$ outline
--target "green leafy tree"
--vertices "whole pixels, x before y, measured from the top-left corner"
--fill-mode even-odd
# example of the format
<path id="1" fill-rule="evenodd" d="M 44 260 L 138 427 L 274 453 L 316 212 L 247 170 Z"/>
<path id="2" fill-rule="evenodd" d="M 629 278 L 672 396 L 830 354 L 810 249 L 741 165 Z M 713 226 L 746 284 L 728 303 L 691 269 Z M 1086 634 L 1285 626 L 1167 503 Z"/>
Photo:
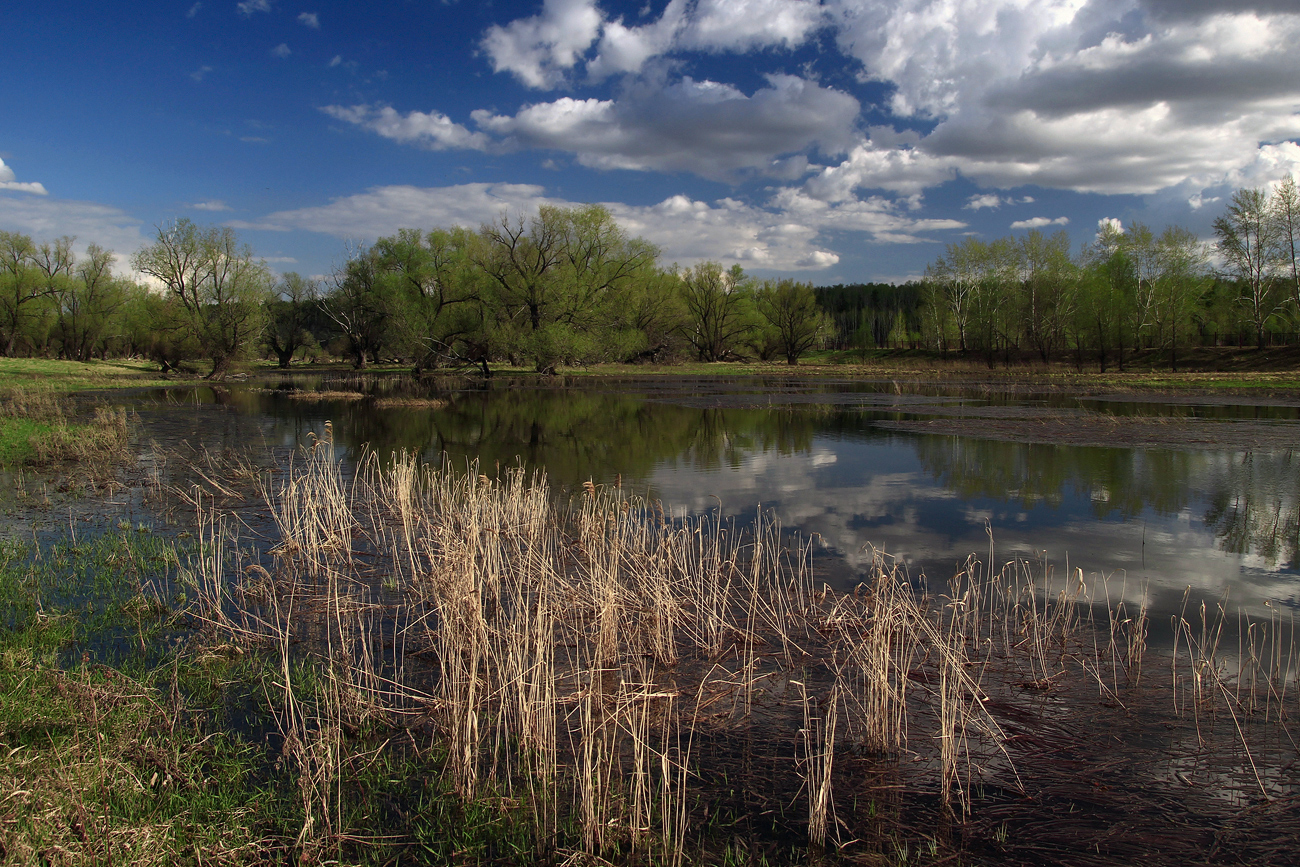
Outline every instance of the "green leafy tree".
<path id="1" fill-rule="evenodd" d="M 687 315 L 683 333 L 701 361 L 712 362 L 723 360 L 734 353 L 755 328 L 757 324 L 753 301 L 752 283 L 738 264 L 725 271 L 718 262 L 704 262 L 679 273 L 679 292 Z"/>
<path id="2" fill-rule="evenodd" d="M 1023 331 L 1030 345 L 1045 363 L 1050 362 L 1054 349 L 1064 340 L 1066 325 L 1072 314 L 1078 281 L 1077 274 L 1070 256 L 1070 243 L 1067 233 L 1060 231 L 1049 237 L 1036 230 L 1031 230 L 1021 239 L 1017 250 L 1021 274 L 1020 314 Z"/>
<path id="3" fill-rule="evenodd" d="M 43 297 L 39 273 L 35 264 L 36 248 L 29 236 L 16 233 L 0 231 L 0 324 L 3 353 L 6 357 L 14 355 L 34 305 Z"/>
<path id="4" fill-rule="evenodd" d="M 542 207 L 532 220 L 504 217 L 480 229 L 481 244 L 473 258 L 492 286 L 492 304 L 497 336 L 510 336 L 516 348 L 509 350 L 532 358 L 538 371 L 553 370 L 557 363 L 599 357 L 611 349 L 604 324 L 609 321 L 608 311 L 651 271 L 658 250 L 642 240 L 629 238 L 604 207 L 594 205 L 576 208 Z"/>
<path id="5" fill-rule="evenodd" d="M 391 337 L 393 323 L 400 313 L 380 256 L 376 248 L 359 248 L 332 277 L 333 285 L 322 300 L 322 308 L 330 320 L 334 323 L 345 340 L 354 368 L 365 369 L 369 363 L 378 361 L 379 354 Z"/>
<path id="6" fill-rule="evenodd" d="M 755 298 L 757 310 L 775 335 L 777 348 L 785 357 L 788 365 L 797 365 L 799 357 L 816 345 L 826 326 L 825 317 L 818 304 L 812 285 L 808 283 L 799 283 L 787 278 L 777 281 L 765 281 L 756 289 Z"/>
<path id="7" fill-rule="evenodd" d="M 227 374 L 232 364 L 256 344 L 264 324 L 265 302 L 273 281 L 264 263 L 255 258 L 250 247 L 240 244 L 233 229 L 219 227 L 201 228 L 186 218 L 159 228 L 156 241 L 136 254 L 132 262 L 137 271 L 155 278 L 182 307 L 203 353 L 212 363 L 208 378 L 221 379 Z"/>
<path id="8" fill-rule="evenodd" d="M 61 346 L 61 352 L 65 357 L 82 361 L 88 360 L 97 350 L 104 351 L 102 344 L 126 299 L 126 282 L 112 273 L 113 253 L 93 244 L 88 247 L 86 257 L 75 264 L 71 279 L 62 281 L 57 294 L 58 307 L 56 329 Z"/>
<path id="9" fill-rule="evenodd" d="M 317 344 L 315 332 L 321 330 L 320 286 L 318 281 L 303 277 L 295 272 L 288 272 L 282 276 L 267 301 L 266 328 L 264 334 L 267 348 L 274 354 L 281 369 L 288 369 L 296 352 Z"/>
<path id="10" fill-rule="evenodd" d="M 944 255 L 927 268 L 927 279 L 942 288 L 944 292 L 943 302 L 951 313 L 951 322 L 956 331 L 957 347 L 963 354 L 968 348 L 968 336 L 975 310 L 980 302 L 979 295 L 988 282 L 991 253 L 987 244 L 973 237 L 967 237 L 961 242 L 948 244 Z"/>
<path id="11" fill-rule="evenodd" d="M 449 230 L 438 229 L 425 233 L 411 229 L 403 229 L 393 236 L 380 238 L 375 245 L 378 266 L 389 282 L 394 304 L 404 313 L 394 321 L 394 338 L 414 361 L 416 369 L 483 360 L 482 317 L 477 308 L 483 297 L 484 279 L 473 259 L 479 241 L 474 233 L 460 227 Z"/>
<path id="12" fill-rule="evenodd" d="M 1177 370 L 1177 348 L 1193 333 L 1195 316 L 1201 307 L 1202 297 L 1209 287 L 1211 280 L 1207 272 L 1208 252 L 1194 233 L 1184 227 L 1170 226 L 1158 237 L 1156 246 L 1159 270 L 1155 288 L 1155 302 L 1153 312 L 1156 338 L 1159 345 L 1168 349 L 1172 369 Z"/>
<path id="13" fill-rule="evenodd" d="M 1300 191 L 1293 176 L 1289 175 L 1280 182 L 1271 195 L 1269 205 L 1271 218 L 1274 224 L 1278 248 L 1278 258 L 1281 274 L 1287 285 L 1292 322 L 1300 327 Z"/>

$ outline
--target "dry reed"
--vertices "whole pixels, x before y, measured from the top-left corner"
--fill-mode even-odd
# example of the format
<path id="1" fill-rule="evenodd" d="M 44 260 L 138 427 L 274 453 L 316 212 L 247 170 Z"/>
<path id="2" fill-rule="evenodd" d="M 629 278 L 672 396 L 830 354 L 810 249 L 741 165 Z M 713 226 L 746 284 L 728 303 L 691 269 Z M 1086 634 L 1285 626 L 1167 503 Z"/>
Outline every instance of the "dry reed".
<path id="1" fill-rule="evenodd" d="M 807 797 L 807 836 L 817 846 L 838 835 L 833 795 L 845 752 L 919 757 L 916 785 L 930 788 L 961 817 L 970 812 L 978 783 L 995 779 L 1012 791 L 1022 786 L 985 684 L 992 665 L 1007 688 L 1026 694 L 1050 692 L 1073 670 L 1102 681 L 1106 655 L 1112 672 L 1106 695 L 1138 685 L 1147 649 L 1147 608 L 1132 616 L 1106 601 L 1109 635 L 1098 639 L 1090 627 L 1092 596 L 1080 569 L 1058 587 L 1046 560 L 995 565 L 971 557 L 940 601 L 920 595 L 896 563 L 878 552 L 857 591 L 842 594 L 814 584 L 808 547 L 787 537 L 771 515 L 760 513 L 749 529 L 714 515 L 672 518 L 660 506 L 590 482 L 567 506 L 557 501 L 542 474 L 514 467 L 491 479 L 475 465 L 432 467 L 407 454 L 365 457 L 348 480 L 326 433 L 264 494 L 280 533 L 270 570 L 256 563 L 243 569 L 267 585 L 258 593 L 230 593 L 235 537 L 218 518 L 205 518 L 202 556 L 191 579 L 198 613 L 212 627 L 280 649 L 280 725 L 300 779 L 306 817 L 298 847 L 309 855 L 321 839 L 345 834 L 338 805 L 351 725 L 432 719 L 446 747 L 445 774 L 462 799 L 505 798 L 528 807 L 540 846 L 557 840 L 566 819 L 579 828 L 581 849 L 595 856 L 625 845 L 680 864 L 697 800 L 712 784 L 697 775 L 698 742 L 751 726 L 757 707 L 786 728 Z M 1237 673 L 1229 679 L 1217 655 L 1225 619 L 1202 606 L 1200 629 L 1176 617 L 1172 693 L 1175 710 L 1202 714 L 1227 698 L 1239 731 L 1261 693 L 1266 715 L 1283 716 L 1295 667 L 1294 629 L 1280 617 L 1245 632 Z M 323 660 L 328 677 L 309 700 L 296 688 L 291 646 L 298 640 Z M 379 633 L 392 633 L 387 653 Z"/>

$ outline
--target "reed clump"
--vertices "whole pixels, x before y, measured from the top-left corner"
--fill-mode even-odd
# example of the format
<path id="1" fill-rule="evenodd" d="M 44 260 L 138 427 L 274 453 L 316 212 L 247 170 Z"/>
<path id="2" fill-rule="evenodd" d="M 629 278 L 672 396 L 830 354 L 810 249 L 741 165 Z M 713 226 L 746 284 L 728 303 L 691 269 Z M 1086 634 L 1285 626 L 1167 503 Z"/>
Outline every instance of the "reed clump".
<path id="1" fill-rule="evenodd" d="M 93 473 L 101 475 L 126 458 L 128 446 L 128 417 L 125 408 L 96 405 L 88 418 L 83 418 L 69 397 L 33 390 L 11 389 L 0 393 L 0 464 L 13 466 L 25 464 L 40 466 L 73 462 L 89 467 Z"/>
<path id="2" fill-rule="evenodd" d="M 728 827 L 795 838 L 830 853 L 885 847 L 862 839 L 870 814 L 860 805 L 928 799 L 950 821 L 978 828 L 987 801 L 1019 800 L 1059 772 L 1036 725 L 1058 725 L 1065 699 L 1106 706 L 1131 701 L 1143 678 L 1149 624 L 1145 613 L 1099 599 L 1078 569 L 1057 585 L 1050 562 L 970 558 L 941 597 L 923 594 L 899 564 L 878 551 L 855 590 L 838 592 L 813 578 L 810 545 L 788 537 L 768 512 L 744 526 L 716 515 L 674 515 L 617 487 L 588 484 L 571 502 L 558 501 L 542 473 L 513 467 L 492 478 L 476 467 L 430 466 L 409 455 L 366 456 L 346 478 L 326 430 L 284 474 L 262 486 L 279 537 L 274 547 L 251 555 L 231 528 L 200 507 L 205 552 L 188 578 L 195 612 L 210 629 L 247 644 L 275 649 L 278 676 L 266 690 L 288 762 L 296 769 L 303 819 L 295 848 L 311 859 L 363 833 L 346 818 L 352 768 L 375 759 L 373 736 L 386 745 L 425 730 L 436 740 L 442 786 L 467 809 L 488 804 L 528 828 L 525 860 L 585 857 L 678 863 L 706 855 Z M 1176 625 L 1169 693 L 1175 713 L 1201 719 L 1221 706 L 1231 714 L 1253 769 L 1246 716 L 1290 720 L 1297 697 L 1294 646 L 1283 641 L 1281 618 L 1252 632 L 1235 674 L 1217 658 L 1217 627 Z M 1266 798 L 1282 783 L 1251 772 Z M 307 699 L 301 685 L 308 664 L 316 681 Z M 872 788 L 883 772 L 902 782 Z"/>

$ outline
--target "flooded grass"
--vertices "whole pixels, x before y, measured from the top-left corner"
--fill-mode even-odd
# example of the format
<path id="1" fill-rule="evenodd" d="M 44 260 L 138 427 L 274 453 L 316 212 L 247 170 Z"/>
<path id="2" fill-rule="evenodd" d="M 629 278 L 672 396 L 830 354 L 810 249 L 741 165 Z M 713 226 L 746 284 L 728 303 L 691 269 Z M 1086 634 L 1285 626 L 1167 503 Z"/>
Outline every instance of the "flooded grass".
<path id="1" fill-rule="evenodd" d="M 128 440 L 127 415 L 125 408 L 99 405 L 91 409 L 91 418 L 84 418 L 70 399 L 46 392 L 19 390 L 0 390 L 0 466 L 11 467 L 24 465 L 41 466 L 77 461 L 91 469 L 104 471 L 124 459 Z"/>

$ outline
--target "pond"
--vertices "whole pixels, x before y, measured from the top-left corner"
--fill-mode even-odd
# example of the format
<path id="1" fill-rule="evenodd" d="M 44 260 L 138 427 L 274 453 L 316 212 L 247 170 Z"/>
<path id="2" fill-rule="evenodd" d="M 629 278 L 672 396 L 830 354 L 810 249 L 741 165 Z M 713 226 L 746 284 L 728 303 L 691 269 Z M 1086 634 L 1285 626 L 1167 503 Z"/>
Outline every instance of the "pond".
<path id="1" fill-rule="evenodd" d="M 350 463 L 368 447 L 383 456 L 402 451 L 458 467 L 476 459 L 487 474 L 518 465 L 542 469 L 561 491 L 587 483 L 620 486 L 659 501 L 676 514 L 715 512 L 747 522 L 761 509 L 774 511 L 785 530 L 813 540 L 818 579 L 850 589 L 871 564 L 874 548 L 894 556 L 917 582 L 939 590 L 969 556 L 1046 561 L 1060 578 L 1081 569 L 1094 599 L 1146 604 L 1154 614 L 1178 611 L 1189 586 L 1191 599 L 1226 600 L 1225 609 L 1259 615 L 1300 605 L 1300 403 L 1211 396 L 1097 394 L 969 382 L 957 384 L 766 377 L 737 379 L 676 377 L 461 380 L 381 376 L 297 377 L 272 382 L 151 391 L 133 396 L 146 440 L 201 449 L 270 453 L 282 461 L 331 423 L 338 452 Z"/>

